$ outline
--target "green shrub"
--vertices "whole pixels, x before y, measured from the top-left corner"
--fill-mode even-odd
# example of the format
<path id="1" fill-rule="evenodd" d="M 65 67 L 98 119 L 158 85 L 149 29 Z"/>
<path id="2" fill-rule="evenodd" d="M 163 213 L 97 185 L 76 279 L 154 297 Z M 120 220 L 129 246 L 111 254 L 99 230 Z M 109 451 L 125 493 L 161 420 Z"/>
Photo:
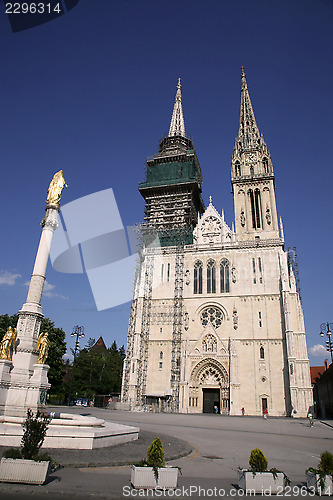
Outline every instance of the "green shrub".
<path id="1" fill-rule="evenodd" d="M 156 437 L 149 447 L 147 453 L 147 459 L 139 460 L 141 461 L 132 462 L 132 465 L 139 467 L 148 466 L 153 468 L 154 474 L 156 481 L 158 481 L 158 468 L 165 467 L 165 459 L 162 442 L 159 437 Z M 175 466 L 179 471 L 181 474 L 181 467 Z"/>
<path id="2" fill-rule="evenodd" d="M 43 413 L 38 410 L 35 417 L 31 409 L 27 409 L 27 417 L 23 425 L 24 433 L 21 442 L 22 450 L 21 448 L 22 457 L 26 459 L 30 459 L 34 460 L 38 455 L 39 450 L 43 443 L 45 438 L 48 426 L 50 419 Z"/>
<path id="3" fill-rule="evenodd" d="M 325 475 L 329 475 L 333 478 L 333 454 L 327 451 L 326 451 L 321 454 L 319 463 L 317 468 L 310 467 L 305 471 L 306 473 L 310 472 L 314 474 L 319 476 L 317 484 L 323 491 L 325 483 Z"/>
<path id="4" fill-rule="evenodd" d="M 4 451 L 2 456 L 5 458 L 18 459 L 22 459 L 22 455 L 20 450 L 16 448 L 10 448 Z"/>
<path id="5" fill-rule="evenodd" d="M 250 460 L 249 458 L 250 470 L 253 472 L 264 472 L 267 470 L 268 462 L 265 456 L 261 450 L 259 449 L 255 449 L 251 451 Z"/>
<path id="6" fill-rule="evenodd" d="M 319 463 L 318 468 L 323 474 L 328 475 L 333 475 L 333 454 L 327 451 L 326 451 L 321 454 Z"/>
<path id="7" fill-rule="evenodd" d="M 163 447 L 162 443 L 159 437 L 156 437 L 154 441 L 153 441 L 148 449 L 147 456 L 147 462 L 149 466 L 158 468 L 159 467 L 164 467 L 165 465 L 165 461 Z"/>

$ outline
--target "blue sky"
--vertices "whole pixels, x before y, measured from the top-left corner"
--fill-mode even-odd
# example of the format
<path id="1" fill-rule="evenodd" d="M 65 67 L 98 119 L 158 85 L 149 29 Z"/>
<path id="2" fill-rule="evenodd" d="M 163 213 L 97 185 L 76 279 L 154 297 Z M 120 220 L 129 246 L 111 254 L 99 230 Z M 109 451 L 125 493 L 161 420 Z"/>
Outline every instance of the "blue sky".
<path id="1" fill-rule="evenodd" d="M 104 189 L 113 188 L 124 226 L 143 220 L 144 203 L 137 189 L 144 176 L 145 158 L 156 153 L 159 139 L 168 131 L 178 77 L 182 79 L 183 104 L 186 130 L 193 138 L 203 174 L 203 198 L 207 206 L 210 194 L 218 211 L 224 210 L 228 225 L 234 220 L 230 178 L 230 162 L 239 119 L 240 67 L 244 66 L 258 125 L 270 150 L 275 172 L 278 213 L 283 219 L 287 246 L 297 247 L 303 304 L 309 349 L 323 342 L 318 333 L 321 322 L 333 321 L 332 300 L 332 161 L 331 154 L 333 105 L 332 94 L 333 2 L 329 0 L 233 0 L 192 0 L 144 1 L 80 0 L 77 6 L 60 18 L 40 26 L 13 34 L 1 3 L 0 18 L 1 57 L 0 62 L 0 115 L 1 207 L 0 314 L 17 312 L 24 302 L 40 235 L 46 190 L 54 173 L 62 167 L 69 187 L 63 194 L 63 204 Z M 74 325 L 85 325 L 86 338 L 102 336 L 108 346 L 115 339 L 119 345 L 126 344 L 129 303 L 98 313 L 86 275 L 59 274 L 48 264 L 47 285 L 42 301 L 43 313 L 66 331 L 69 347 L 74 346 L 70 334 Z M 310 353 L 311 365 L 321 365 L 326 355 L 318 348 Z"/>

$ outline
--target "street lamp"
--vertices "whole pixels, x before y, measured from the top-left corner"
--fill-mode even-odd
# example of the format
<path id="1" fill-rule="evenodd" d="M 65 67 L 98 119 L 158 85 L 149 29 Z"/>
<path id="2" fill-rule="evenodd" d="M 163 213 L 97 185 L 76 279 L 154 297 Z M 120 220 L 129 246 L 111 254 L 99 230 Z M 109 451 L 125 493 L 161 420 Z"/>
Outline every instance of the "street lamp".
<path id="1" fill-rule="evenodd" d="M 71 393 L 72 385 L 74 370 L 75 363 L 77 352 L 79 348 L 79 340 L 84 337 L 84 328 L 83 326 L 75 325 L 72 332 L 70 337 L 76 337 L 75 345 L 74 349 L 73 358 L 74 356 L 73 363 L 70 385 L 68 399 L 68 405 L 70 405 L 71 399 Z"/>
<path id="2" fill-rule="evenodd" d="M 333 362 L 333 344 L 331 339 L 333 326 L 333 323 L 327 323 L 329 322 L 326 323 L 322 323 L 320 326 L 321 329 L 320 334 L 321 337 L 324 337 L 325 333 L 328 339 L 326 342 L 326 349 L 331 355 L 332 364 Z"/>

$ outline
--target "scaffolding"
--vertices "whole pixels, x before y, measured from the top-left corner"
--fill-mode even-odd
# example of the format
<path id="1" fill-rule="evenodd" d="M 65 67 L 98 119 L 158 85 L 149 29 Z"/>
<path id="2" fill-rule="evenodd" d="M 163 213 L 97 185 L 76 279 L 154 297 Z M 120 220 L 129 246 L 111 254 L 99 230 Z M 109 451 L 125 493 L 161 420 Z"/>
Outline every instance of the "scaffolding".
<path id="1" fill-rule="evenodd" d="M 171 379 L 170 383 L 172 391 L 171 404 L 171 412 L 179 412 L 179 392 L 181 368 L 181 345 L 182 337 L 183 315 L 183 306 L 184 308 L 183 297 L 184 269 L 184 262 L 185 258 L 184 253 L 184 239 L 180 233 L 178 240 L 176 250 L 175 273 L 174 305 L 173 312 L 173 327 L 172 340 L 171 363 Z"/>

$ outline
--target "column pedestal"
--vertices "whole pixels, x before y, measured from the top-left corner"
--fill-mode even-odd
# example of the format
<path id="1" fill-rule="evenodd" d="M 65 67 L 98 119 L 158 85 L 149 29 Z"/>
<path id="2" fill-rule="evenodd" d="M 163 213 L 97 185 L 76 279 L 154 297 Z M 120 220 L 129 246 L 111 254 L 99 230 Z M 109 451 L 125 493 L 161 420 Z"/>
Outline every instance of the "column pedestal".
<path id="1" fill-rule="evenodd" d="M 18 374 L 16 374 L 15 380 L 11 380 L 11 384 L 7 391 L 7 394 L 5 410 L 3 414 L 7 416 L 26 417 L 27 409 L 30 408 L 34 413 L 38 410 L 42 411 L 45 410 L 46 395 L 50 385 L 48 382 L 47 373 L 49 369 L 49 365 L 37 364 L 33 364 L 33 374 L 30 378 L 28 384 L 23 376 L 21 382 L 20 382 Z"/>
<path id="2" fill-rule="evenodd" d="M 4 415 L 5 411 L 5 407 L 7 399 L 8 391 L 11 381 L 11 376 L 10 372 L 11 366 L 12 364 L 10 360 L 0 359 L 0 415 Z"/>

